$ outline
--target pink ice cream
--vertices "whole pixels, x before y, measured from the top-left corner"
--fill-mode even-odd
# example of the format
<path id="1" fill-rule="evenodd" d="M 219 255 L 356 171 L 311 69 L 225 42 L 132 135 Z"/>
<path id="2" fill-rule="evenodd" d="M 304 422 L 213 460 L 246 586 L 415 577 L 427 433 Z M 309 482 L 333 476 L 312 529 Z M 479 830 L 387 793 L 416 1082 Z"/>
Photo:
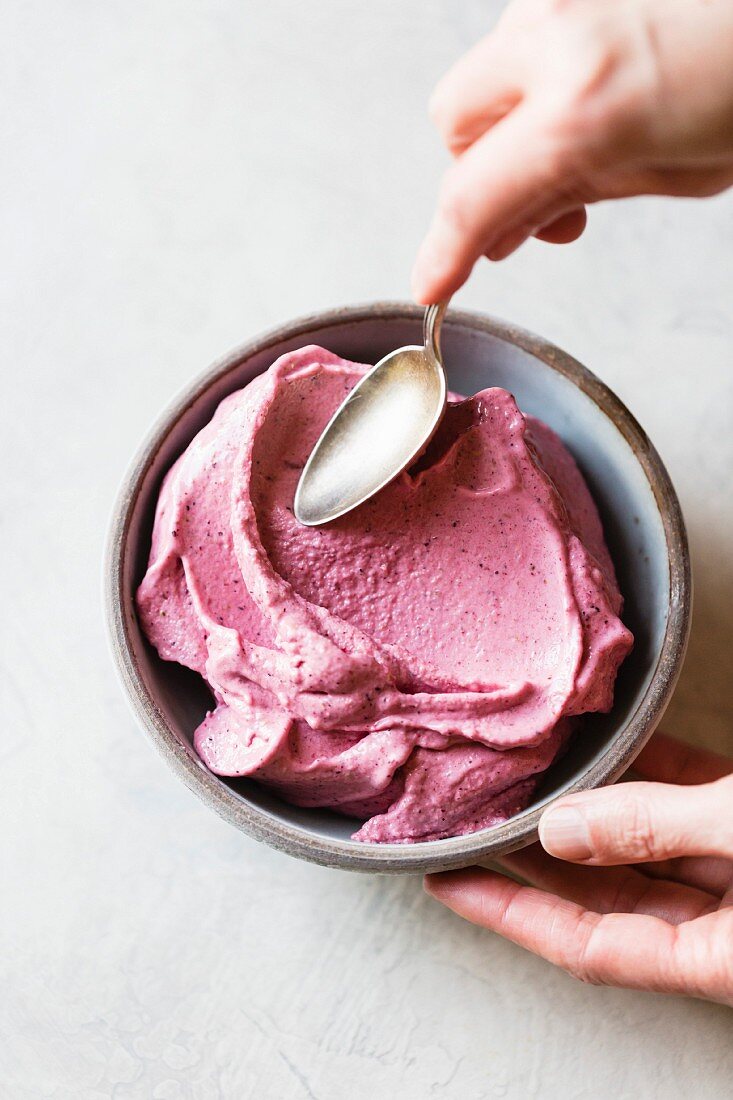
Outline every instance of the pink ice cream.
<path id="1" fill-rule="evenodd" d="M 329 417 L 367 367 L 342 360 L 322 348 L 308 347 L 283 357 L 244 389 L 228 397 L 168 473 L 160 492 L 148 570 L 137 593 L 137 606 L 144 630 L 161 657 L 198 671 L 211 688 L 216 704 L 195 732 L 194 748 L 217 775 L 253 777 L 298 806 L 330 808 L 363 821 L 354 838 L 369 842 L 411 842 L 456 835 L 499 823 L 526 806 L 539 779 L 567 741 L 574 715 L 611 708 L 616 673 L 633 640 L 619 618 L 622 602 L 595 505 L 578 468 L 558 437 L 541 422 L 523 416 L 509 392 L 494 388 L 450 405 L 438 434 L 419 464 L 353 513 L 322 528 L 304 528 L 293 517 L 292 503 L 301 468 Z"/>

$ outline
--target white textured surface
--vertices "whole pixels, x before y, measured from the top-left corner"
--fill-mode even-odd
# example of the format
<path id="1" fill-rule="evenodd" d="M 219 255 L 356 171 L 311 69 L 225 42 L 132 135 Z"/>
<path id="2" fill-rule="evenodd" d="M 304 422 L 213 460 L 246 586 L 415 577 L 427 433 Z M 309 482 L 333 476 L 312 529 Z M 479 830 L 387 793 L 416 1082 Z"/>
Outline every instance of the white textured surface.
<path id="1" fill-rule="evenodd" d="M 423 896 L 419 881 L 350 876 L 297 863 L 248 841 L 205 809 L 171 776 L 129 718 L 108 659 L 98 598 L 100 559 L 107 513 L 126 461 L 159 406 L 210 359 L 259 330 L 312 309 L 377 297 L 407 297 L 410 262 L 428 216 L 442 158 L 423 107 L 434 78 L 489 24 L 499 6 L 467 0 L 271 0 L 7 1 L 3 9 L 0 111 L 3 119 L 2 285 L 3 463 L 3 804 L 0 930 L 0 1094 L 10 1097 L 303 1100 L 380 1098 L 719 1097 L 730 1094 L 733 1059 L 730 1011 L 703 1003 L 582 986 L 511 945 L 462 923 Z M 459 299 L 548 335 L 602 375 L 637 413 L 668 463 L 686 508 L 695 556 L 697 611 L 689 660 L 667 723 L 670 729 L 732 751 L 733 550 L 731 336 L 733 201 L 726 197 L 702 204 L 651 199 L 593 211 L 585 240 L 565 251 L 534 243 L 502 266 L 483 265 Z"/>

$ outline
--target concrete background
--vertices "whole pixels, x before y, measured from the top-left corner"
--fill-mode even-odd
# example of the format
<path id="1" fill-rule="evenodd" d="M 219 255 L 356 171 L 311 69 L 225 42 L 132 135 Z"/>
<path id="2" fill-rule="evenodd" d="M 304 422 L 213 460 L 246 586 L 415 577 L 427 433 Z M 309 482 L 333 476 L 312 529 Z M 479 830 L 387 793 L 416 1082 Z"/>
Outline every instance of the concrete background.
<path id="1" fill-rule="evenodd" d="M 301 864 L 256 845 L 218 820 L 174 779 L 132 724 L 108 659 L 100 608 L 100 563 L 107 515 L 124 466 L 150 421 L 177 388 L 229 347 L 278 322 L 315 309 L 374 298 L 407 297 L 410 265 L 430 211 L 444 157 L 425 115 L 426 96 L 439 74 L 491 24 L 501 5 L 470 0 L 151 1 L 5 0 L 0 48 L 2 357 L 3 764 L 0 936 L 0 1092 L 7 1097 L 306 1100 L 379 1098 L 718 1097 L 732 1095 L 731 1011 L 689 1000 L 586 987 L 504 941 L 466 925 L 422 895 L 420 880 L 358 877 Z M 640 418 L 668 464 L 686 510 L 694 554 L 697 604 L 688 662 L 665 725 L 692 740 L 733 751 L 732 275 L 733 201 L 729 196 L 703 202 L 646 199 L 594 210 L 583 241 L 564 250 L 532 242 L 502 265 L 483 264 L 457 300 L 539 331 L 573 353 L 604 378 Z"/>

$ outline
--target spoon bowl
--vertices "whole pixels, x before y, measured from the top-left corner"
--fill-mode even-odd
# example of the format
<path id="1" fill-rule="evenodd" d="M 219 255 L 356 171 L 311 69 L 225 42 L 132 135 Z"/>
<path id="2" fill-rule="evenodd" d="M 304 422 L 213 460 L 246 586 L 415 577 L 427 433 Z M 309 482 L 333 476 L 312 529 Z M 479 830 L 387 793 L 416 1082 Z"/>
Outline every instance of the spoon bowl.
<path id="1" fill-rule="evenodd" d="M 299 522 L 307 526 L 321 525 L 342 516 L 372 497 L 415 461 L 428 444 L 443 416 L 447 399 L 447 383 L 440 352 L 440 328 L 447 303 L 427 307 L 424 322 L 424 345 L 405 346 L 385 356 L 358 382 L 330 420 L 312 451 L 300 477 L 294 500 L 294 513 Z"/>

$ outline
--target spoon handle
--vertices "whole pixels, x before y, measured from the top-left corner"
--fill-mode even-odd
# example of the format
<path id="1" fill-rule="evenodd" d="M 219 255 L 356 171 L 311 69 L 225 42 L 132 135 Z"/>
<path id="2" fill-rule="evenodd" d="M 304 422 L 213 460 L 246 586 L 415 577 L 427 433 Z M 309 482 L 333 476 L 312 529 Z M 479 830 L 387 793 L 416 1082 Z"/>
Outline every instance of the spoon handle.
<path id="1" fill-rule="evenodd" d="M 443 319 L 448 306 L 448 300 L 429 305 L 426 309 L 423 326 L 423 334 L 425 347 L 438 363 L 442 365 L 442 359 L 440 347 L 440 332 Z"/>

